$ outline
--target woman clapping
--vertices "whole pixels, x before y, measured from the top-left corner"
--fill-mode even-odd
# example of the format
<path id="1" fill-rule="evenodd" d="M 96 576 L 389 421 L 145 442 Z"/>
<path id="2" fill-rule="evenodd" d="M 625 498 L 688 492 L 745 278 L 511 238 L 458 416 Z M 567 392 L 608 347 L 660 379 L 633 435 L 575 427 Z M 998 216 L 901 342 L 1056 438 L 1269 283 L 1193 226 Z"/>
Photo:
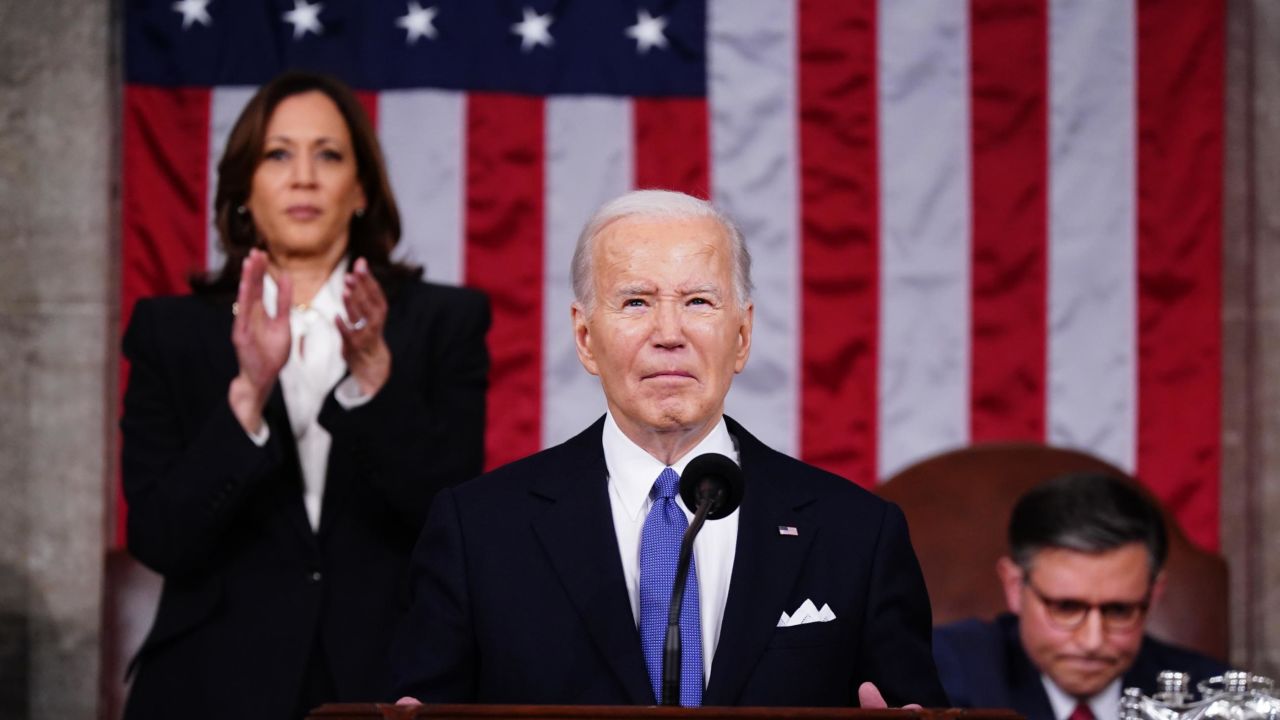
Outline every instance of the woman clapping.
<path id="1" fill-rule="evenodd" d="M 353 92 L 331 77 L 291 72 L 261 87 L 237 120 L 220 165 L 214 211 L 227 265 L 215 276 L 193 282 L 194 295 L 139 301 L 123 342 L 130 369 L 122 422 L 129 551 L 166 580 L 155 623 L 135 662 L 137 672 L 125 716 L 132 718 L 187 716 L 215 718 L 298 718 L 320 702 L 374 700 L 387 694 L 386 650 L 400 609 L 408 556 L 433 493 L 478 473 L 482 465 L 489 312 L 485 298 L 478 292 L 422 283 L 416 270 L 389 259 L 401 229 L 376 137 Z"/>

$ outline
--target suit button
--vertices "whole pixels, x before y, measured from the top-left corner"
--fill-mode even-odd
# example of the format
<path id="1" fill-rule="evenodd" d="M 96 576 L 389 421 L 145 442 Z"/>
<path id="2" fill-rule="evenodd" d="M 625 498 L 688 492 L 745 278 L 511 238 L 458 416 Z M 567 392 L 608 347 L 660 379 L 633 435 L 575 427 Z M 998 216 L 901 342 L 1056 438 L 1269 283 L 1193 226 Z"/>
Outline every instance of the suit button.
<path id="1" fill-rule="evenodd" d="M 313 570 L 310 574 L 310 580 L 317 583 L 321 581 L 322 577 L 321 572 L 317 570 Z"/>

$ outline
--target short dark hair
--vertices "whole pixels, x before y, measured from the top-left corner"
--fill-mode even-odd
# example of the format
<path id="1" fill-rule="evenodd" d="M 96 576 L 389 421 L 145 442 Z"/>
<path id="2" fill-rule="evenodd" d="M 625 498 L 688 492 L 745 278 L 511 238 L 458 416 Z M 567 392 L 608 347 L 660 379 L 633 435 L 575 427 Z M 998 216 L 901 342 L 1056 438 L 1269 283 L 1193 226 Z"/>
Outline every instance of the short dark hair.
<path id="1" fill-rule="evenodd" d="M 261 87 L 249 101 L 234 124 L 218 166 L 218 176 L 214 202 L 215 223 L 226 259 L 223 268 L 212 276 L 192 276 L 192 289 L 202 293 L 234 293 L 238 284 L 242 262 L 252 248 L 261 246 L 252 216 L 239 211 L 249 200 L 254 174 L 261 162 L 267 126 L 276 108 L 286 98 L 310 92 L 320 92 L 333 101 L 343 118 L 351 137 L 358 177 L 366 202 L 362 216 L 351 220 L 348 255 L 352 259 L 363 257 L 386 291 L 392 289 L 400 280 L 420 277 L 421 268 L 392 261 L 391 254 L 401 235 L 400 218 L 375 130 L 354 92 L 343 82 L 331 76 L 310 72 L 290 71 L 279 75 Z"/>
<path id="2" fill-rule="evenodd" d="M 1014 507 L 1009 525 L 1008 538 L 1012 559 L 1025 571 L 1029 571 L 1035 554 L 1043 549 L 1058 548 L 1093 554 L 1104 552 L 1135 542 L 1143 542 L 1148 552 L 1152 580 L 1158 574 L 1167 557 L 1168 545 L 1166 530 L 1161 510 L 1145 491 L 1129 480 L 1105 474 L 1070 474 L 1057 477 L 1035 487 L 1020 498 Z"/>

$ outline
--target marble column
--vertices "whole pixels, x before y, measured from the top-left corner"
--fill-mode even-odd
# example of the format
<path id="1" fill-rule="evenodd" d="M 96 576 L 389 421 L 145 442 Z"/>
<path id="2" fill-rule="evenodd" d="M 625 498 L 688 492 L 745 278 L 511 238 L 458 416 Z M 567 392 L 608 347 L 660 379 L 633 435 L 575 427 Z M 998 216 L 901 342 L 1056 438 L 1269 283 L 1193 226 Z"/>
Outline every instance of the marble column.
<path id="1" fill-rule="evenodd" d="M 1232 663 L 1273 677 L 1280 677 L 1280 368 L 1280 4 L 1269 0 L 1228 0 L 1226 76 L 1227 80 L 1224 243 L 1224 376 L 1222 504 L 1222 546 L 1231 570 Z"/>
<path id="2" fill-rule="evenodd" d="M 112 3 L 89 0 L 9 0 L 0 5 L 0 373 L 0 629 L 0 718 L 93 718 L 96 713 L 105 491 L 112 450 L 117 243 L 115 158 L 118 151 L 117 79 L 114 73 Z"/>

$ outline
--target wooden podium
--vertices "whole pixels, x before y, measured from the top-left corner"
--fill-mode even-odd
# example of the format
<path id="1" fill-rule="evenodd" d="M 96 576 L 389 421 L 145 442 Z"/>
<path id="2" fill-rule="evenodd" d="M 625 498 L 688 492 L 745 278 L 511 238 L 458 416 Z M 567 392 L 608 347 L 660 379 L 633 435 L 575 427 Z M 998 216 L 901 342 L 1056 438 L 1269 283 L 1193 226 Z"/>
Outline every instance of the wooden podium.
<path id="1" fill-rule="evenodd" d="M 409 707 L 384 704 L 331 704 L 318 707 L 308 716 L 309 720 L 415 720 L 422 718 L 437 720 L 496 720 L 502 718 L 521 720 L 584 720 L 590 718 L 617 720 L 656 718 L 692 718 L 698 720 L 764 720 L 772 718 L 802 718 L 808 720 L 1023 720 L 1021 715 L 1010 710 L 974 709 L 869 710 L 847 708 L 706 707 L 690 709 L 677 707 L 647 706 L 563 706 L 541 705 L 428 705 Z"/>

